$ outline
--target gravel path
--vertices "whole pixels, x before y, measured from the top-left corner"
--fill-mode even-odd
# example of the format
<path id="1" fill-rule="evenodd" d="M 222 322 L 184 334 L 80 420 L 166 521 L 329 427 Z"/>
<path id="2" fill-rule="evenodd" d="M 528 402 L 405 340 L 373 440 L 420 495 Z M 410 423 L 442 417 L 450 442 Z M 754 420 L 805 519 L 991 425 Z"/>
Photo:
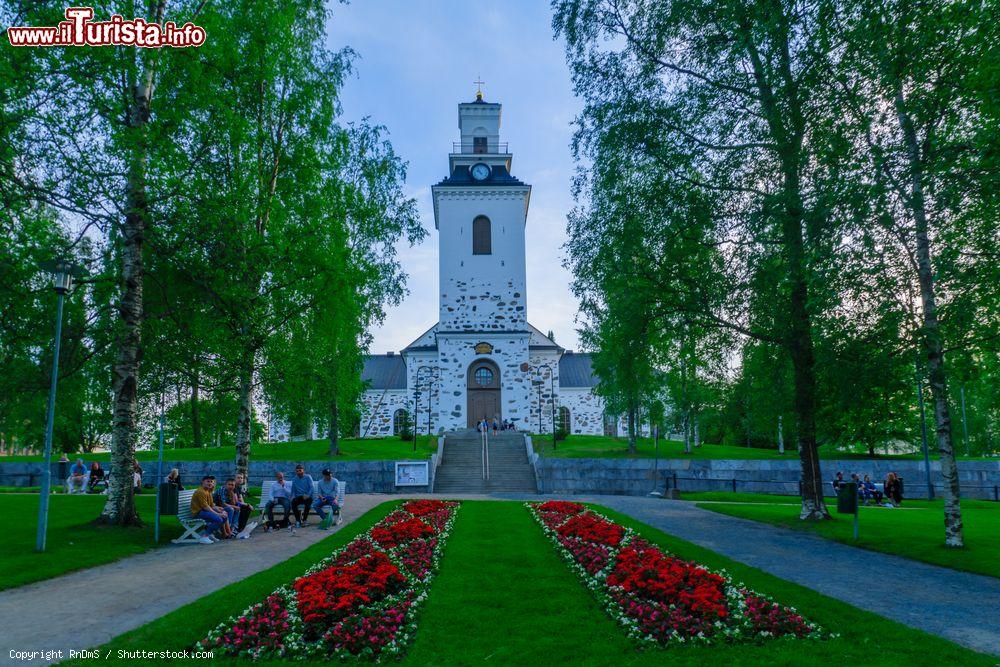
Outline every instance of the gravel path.
<path id="1" fill-rule="evenodd" d="M 0 592 L 0 665 L 46 664 L 69 658 L 69 650 L 78 651 L 100 645 L 121 634 L 141 626 L 201 597 L 288 559 L 320 540 L 331 535 L 388 498 L 384 496 L 349 495 L 345 504 L 342 524 L 328 531 L 315 530 L 316 521 L 292 535 L 286 530 L 266 534 L 259 528 L 251 539 L 223 542 L 212 545 L 172 545 L 52 579 Z M 11 657 L 11 651 L 62 651 L 62 658 L 37 656 L 29 662 Z"/>

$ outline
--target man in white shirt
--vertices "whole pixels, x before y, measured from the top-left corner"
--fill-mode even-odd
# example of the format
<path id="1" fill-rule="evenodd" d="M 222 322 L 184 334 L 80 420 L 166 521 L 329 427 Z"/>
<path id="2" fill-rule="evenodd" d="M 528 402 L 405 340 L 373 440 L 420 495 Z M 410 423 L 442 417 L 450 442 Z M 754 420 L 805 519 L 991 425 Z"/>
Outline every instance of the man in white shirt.
<path id="1" fill-rule="evenodd" d="M 282 472 L 277 472 L 275 476 L 275 482 L 271 485 L 267 502 L 265 506 L 265 511 L 268 518 L 268 523 L 266 528 L 267 532 L 276 527 L 273 514 L 275 505 L 279 505 L 283 508 L 284 514 L 282 521 L 282 525 L 287 525 L 291 511 L 291 502 L 292 486 L 290 482 L 286 482 Z"/>

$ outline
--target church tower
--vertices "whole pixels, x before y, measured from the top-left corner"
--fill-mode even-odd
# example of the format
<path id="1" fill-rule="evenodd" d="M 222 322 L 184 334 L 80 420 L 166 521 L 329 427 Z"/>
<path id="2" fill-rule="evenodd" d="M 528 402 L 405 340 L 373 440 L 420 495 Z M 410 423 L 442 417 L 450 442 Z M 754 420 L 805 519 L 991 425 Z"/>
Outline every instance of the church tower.
<path id="1" fill-rule="evenodd" d="M 432 188 L 436 229 L 439 233 L 440 289 L 439 331 L 526 331 L 525 227 L 531 188 L 511 175 L 512 156 L 506 142 L 500 142 L 501 104 L 485 102 L 480 91 L 474 102 L 458 104 L 459 139 L 449 155 L 449 176 Z"/>
<path id="2" fill-rule="evenodd" d="M 486 102 L 480 89 L 474 101 L 458 105 L 459 140 L 448 155 L 449 176 L 432 187 L 435 226 L 438 231 L 440 261 L 439 320 L 434 330 L 436 364 L 440 387 L 440 422 L 447 428 L 460 428 L 473 425 L 479 419 L 511 419 L 526 425 L 529 419 L 530 379 L 521 367 L 528 362 L 532 333 L 527 318 L 525 251 L 525 229 L 531 187 L 511 175 L 512 156 L 501 136 L 501 104 Z"/>

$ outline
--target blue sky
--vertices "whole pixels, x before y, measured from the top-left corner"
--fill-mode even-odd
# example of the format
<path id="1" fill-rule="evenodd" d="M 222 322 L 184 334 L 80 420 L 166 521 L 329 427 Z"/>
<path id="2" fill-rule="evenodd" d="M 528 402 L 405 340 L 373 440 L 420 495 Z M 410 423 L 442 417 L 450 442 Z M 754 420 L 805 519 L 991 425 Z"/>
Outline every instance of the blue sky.
<path id="1" fill-rule="evenodd" d="M 431 233 L 418 248 L 400 248 L 410 292 L 402 305 L 387 312 L 386 323 L 374 332 L 373 353 L 402 349 L 437 320 L 438 242 L 431 209 L 430 186 L 447 175 L 447 154 L 457 137 L 457 103 L 474 99 L 476 77 L 484 79 L 485 99 L 504 104 L 501 133 L 514 156 L 512 174 L 533 186 L 526 233 L 529 321 L 543 331 L 553 330 L 558 343 L 573 350 L 578 347 L 575 318 L 578 304 L 569 290 L 570 274 L 561 266 L 567 214 L 573 205 L 570 188 L 574 165 L 570 152 L 573 120 L 581 108 L 573 94 L 562 43 L 553 40 L 549 4 L 543 0 L 506 0 L 502 2 L 443 0 L 355 0 L 351 5 L 333 4 L 328 29 L 328 46 L 337 49 L 348 45 L 358 53 L 354 75 L 346 82 L 342 97 L 345 121 L 368 117 L 387 128 L 395 150 L 408 164 L 406 192 L 417 200 L 423 226 Z"/>

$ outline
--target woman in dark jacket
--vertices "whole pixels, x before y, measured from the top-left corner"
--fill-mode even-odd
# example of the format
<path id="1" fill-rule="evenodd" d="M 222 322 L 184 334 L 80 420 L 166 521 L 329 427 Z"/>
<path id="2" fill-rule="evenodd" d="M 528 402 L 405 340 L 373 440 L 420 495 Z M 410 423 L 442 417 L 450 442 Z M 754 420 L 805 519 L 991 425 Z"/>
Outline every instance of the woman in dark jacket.
<path id="1" fill-rule="evenodd" d="M 884 492 L 886 497 L 890 499 L 894 506 L 900 505 L 902 501 L 902 485 L 901 481 L 894 472 L 889 472 L 884 485 Z"/>

